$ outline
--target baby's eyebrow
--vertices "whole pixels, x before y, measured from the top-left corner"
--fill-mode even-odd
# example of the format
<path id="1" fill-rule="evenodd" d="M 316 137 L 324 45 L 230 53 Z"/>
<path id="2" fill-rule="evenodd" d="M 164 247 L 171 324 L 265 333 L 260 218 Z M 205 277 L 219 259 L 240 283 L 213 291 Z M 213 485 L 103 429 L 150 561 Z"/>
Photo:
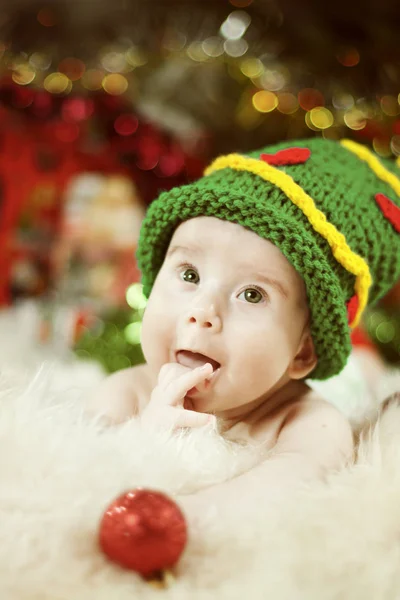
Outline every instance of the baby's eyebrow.
<path id="1" fill-rule="evenodd" d="M 200 250 L 200 248 L 195 246 L 190 247 L 182 245 L 175 245 L 170 248 L 169 249 L 166 256 L 170 257 L 177 252 L 182 251 L 187 252 L 198 253 Z"/>
<path id="2" fill-rule="evenodd" d="M 265 284 L 275 288 L 281 295 L 287 299 L 289 298 L 289 294 L 288 291 L 284 285 L 279 281 L 260 273 L 254 273 L 255 277 L 261 281 L 263 281 Z"/>

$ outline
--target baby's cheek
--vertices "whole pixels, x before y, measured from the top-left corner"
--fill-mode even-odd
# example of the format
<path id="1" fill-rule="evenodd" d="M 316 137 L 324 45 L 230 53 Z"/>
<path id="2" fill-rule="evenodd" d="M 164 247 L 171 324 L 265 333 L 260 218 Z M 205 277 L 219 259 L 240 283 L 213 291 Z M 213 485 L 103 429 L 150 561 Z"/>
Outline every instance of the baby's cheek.
<path id="1" fill-rule="evenodd" d="M 269 383 L 272 385 L 282 376 L 286 369 L 291 357 L 287 340 L 284 337 L 268 335 L 268 333 L 264 335 L 255 337 L 253 347 L 253 352 L 249 353 L 244 361 L 250 380 L 259 382 L 261 386 Z"/>
<path id="2" fill-rule="evenodd" d="M 164 349 L 169 325 L 165 307 L 159 306 L 157 302 L 149 302 L 145 311 L 142 323 L 141 340 L 142 348 L 146 361 L 149 362 L 159 360 Z"/>

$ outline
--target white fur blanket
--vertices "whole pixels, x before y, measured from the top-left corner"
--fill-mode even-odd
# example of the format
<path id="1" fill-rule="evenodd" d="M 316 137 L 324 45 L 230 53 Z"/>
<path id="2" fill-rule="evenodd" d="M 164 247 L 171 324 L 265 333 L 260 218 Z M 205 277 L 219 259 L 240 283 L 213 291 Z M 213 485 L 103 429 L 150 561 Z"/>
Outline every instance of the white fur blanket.
<path id="1" fill-rule="evenodd" d="M 118 428 L 104 429 L 82 417 L 80 406 L 81 390 L 100 375 L 87 366 L 86 380 L 82 364 L 60 362 L 42 366 L 36 375 L 23 369 L 23 361 L 9 358 L 2 339 L 0 355 L 1 374 L 0 391 L 0 599 L 9 600 L 101 600 L 163 597 L 167 600 L 193 599 L 348 600 L 398 600 L 400 587 L 400 407 L 393 403 L 366 435 L 361 445 L 357 463 L 353 468 L 332 476 L 327 484 L 315 484 L 279 505 L 268 503 L 268 488 L 265 504 L 245 517 L 205 510 L 201 524 L 189 524 L 189 543 L 177 569 L 175 583 L 166 590 L 155 590 L 134 573 L 123 570 L 107 561 L 97 548 L 97 530 L 103 511 L 114 498 L 125 490 L 139 486 L 162 490 L 172 495 L 225 479 L 253 459 L 253 451 L 226 443 L 210 430 L 197 431 L 185 436 L 156 435 L 143 432 L 134 420 Z M 395 373 L 384 385 L 385 394 L 400 388 L 400 375 Z M 246 508 L 246 490 L 243 490 L 243 512 Z"/>

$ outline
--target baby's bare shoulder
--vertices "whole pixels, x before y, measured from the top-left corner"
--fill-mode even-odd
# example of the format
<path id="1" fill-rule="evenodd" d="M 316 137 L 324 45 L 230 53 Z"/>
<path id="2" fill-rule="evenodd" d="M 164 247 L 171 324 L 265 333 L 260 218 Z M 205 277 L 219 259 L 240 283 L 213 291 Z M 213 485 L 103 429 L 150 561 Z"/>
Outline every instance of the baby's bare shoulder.
<path id="1" fill-rule="evenodd" d="M 309 389 L 302 395 L 296 398 L 288 405 L 283 428 L 295 422 L 307 422 L 310 426 L 316 422 L 331 423 L 339 424 L 340 423 L 348 424 L 348 420 L 340 410 L 331 403 L 327 401 L 314 390 Z"/>
<path id="2" fill-rule="evenodd" d="M 151 392 L 150 385 L 150 379 L 147 365 L 143 364 L 118 371 L 108 376 L 95 387 L 88 399 L 86 405 L 87 412 L 94 414 L 101 414 L 113 423 L 119 423 L 140 413 L 147 402 Z"/>
<path id="3" fill-rule="evenodd" d="M 354 447 L 353 433 L 348 419 L 332 404 L 326 401 L 311 389 L 310 392 L 292 403 L 286 415 L 277 443 L 278 450 L 282 452 L 300 452 L 311 457 L 318 453 L 323 461 L 330 463 L 334 466 L 352 458 Z"/>

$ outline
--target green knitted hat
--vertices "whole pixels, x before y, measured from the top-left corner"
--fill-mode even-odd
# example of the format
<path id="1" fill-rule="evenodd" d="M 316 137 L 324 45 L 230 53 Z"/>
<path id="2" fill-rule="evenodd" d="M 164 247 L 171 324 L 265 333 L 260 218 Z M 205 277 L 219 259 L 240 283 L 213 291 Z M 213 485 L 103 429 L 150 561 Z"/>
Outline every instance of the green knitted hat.
<path id="1" fill-rule="evenodd" d="M 150 206 L 142 226 L 137 255 L 145 296 L 149 295 L 174 231 L 181 222 L 200 216 L 211 216 L 240 224 L 275 244 L 299 273 L 305 282 L 311 317 L 311 332 L 319 362 L 310 376 L 315 379 L 325 379 L 339 373 L 345 365 L 351 349 L 350 330 L 357 325 L 365 307 L 381 298 L 400 278 L 400 170 L 392 160 L 379 158 L 365 147 L 349 140 L 337 142 L 320 138 L 308 140 L 285 142 L 245 155 L 233 154 L 217 158 L 205 172 L 205 176 L 193 183 L 161 194 Z"/>

